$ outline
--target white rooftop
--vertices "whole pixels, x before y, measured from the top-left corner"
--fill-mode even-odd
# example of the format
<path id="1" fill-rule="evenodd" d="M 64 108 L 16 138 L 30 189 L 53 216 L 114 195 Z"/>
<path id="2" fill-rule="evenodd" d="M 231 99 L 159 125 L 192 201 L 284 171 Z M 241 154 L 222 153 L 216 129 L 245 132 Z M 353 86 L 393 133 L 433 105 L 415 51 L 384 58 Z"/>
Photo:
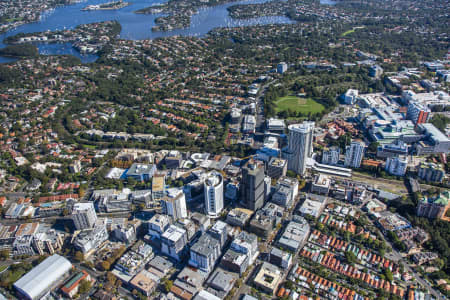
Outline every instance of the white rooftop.
<path id="1" fill-rule="evenodd" d="M 24 295 L 31 299 L 39 299 L 52 288 L 54 284 L 61 280 L 64 275 L 69 272 L 73 265 L 65 258 L 59 255 L 55 254 L 46 259 L 14 283 L 14 287 Z"/>

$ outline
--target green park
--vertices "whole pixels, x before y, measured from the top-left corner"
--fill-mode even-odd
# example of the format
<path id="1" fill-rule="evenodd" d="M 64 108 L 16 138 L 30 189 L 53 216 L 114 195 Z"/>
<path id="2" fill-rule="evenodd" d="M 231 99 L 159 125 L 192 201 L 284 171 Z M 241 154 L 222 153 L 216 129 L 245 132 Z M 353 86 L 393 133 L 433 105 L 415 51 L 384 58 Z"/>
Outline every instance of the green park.
<path id="1" fill-rule="evenodd" d="M 287 95 L 289 96 L 281 97 L 275 102 L 276 108 L 276 112 L 287 111 L 289 110 L 296 113 L 300 112 L 304 114 L 312 113 L 319 113 L 324 110 L 324 106 L 310 98 L 303 98 L 291 95 Z"/>

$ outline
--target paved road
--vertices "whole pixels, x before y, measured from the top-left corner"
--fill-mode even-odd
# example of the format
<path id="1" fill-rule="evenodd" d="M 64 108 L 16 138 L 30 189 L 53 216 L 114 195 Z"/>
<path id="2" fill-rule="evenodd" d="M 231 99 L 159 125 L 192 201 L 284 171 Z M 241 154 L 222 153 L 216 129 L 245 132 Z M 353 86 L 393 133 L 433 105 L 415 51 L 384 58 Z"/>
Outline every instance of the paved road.
<path id="1" fill-rule="evenodd" d="M 420 274 L 416 273 L 410 266 L 408 262 L 402 256 L 399 252 L 394 249 L 392 244 L 386 239 L 385 238 L 386 243 L 393 249 L 389 256 L 393 258 L 393 259 L 403 263 L 404 267 L 415 279 L 421 286 L 425 288 L 435 297 L 440 300 L 444 300 L 444 299 L 439 292 L 434 289 L 429 283 L 429 282 L 423 279 Z"/>
<path id="2" fill-rule="evenodd" d="M 263 261 L 260 258 L 259 254 L 258 257 L 252 265 L 248 267 L 248 275 L 244 278 L 242 278 L 243 282 L 241 286 L 235 293 L 232 300 L 240 300 L 243 295 L 251 292 L 252 285 L 251 284 L 251 278 L 255 271 L 255 267 L 261 265 Z M 284 231 L 285 227 L 292 219 L 294 211 L 300 200 L 300 196 L 298 196 L 289 212 L 285 213 L 282 219 L 283 225 L 280 229 L 274 232 L 266 241 L 262 243 L 262 248 L 269 250 L 273 245 L 275 241 L 279 238 L 279 234 Z M 287 270 L 283 270 L 283 279 L 279 282 L 284 282 L 292 267 L 298 263 L 298 253 L 300 252 L 300 248 L 299 251 L 293 255 L 293 261 L 291 265 Z"/>
<path id="3" fill-rule="evenodd" d="M 386 257 L 392 260 L 402 263 L 406 271 L 412 274 L 412 275 L 415 279 L 422 287 L 426 288 L 429 292 L 430 293 L 439 300 L 444 300 L 444 299 L 439 292 L 435 290 L 432 286 L 410 267 L 409 263 L 403 257 L 398 251 L 394 249 L 394 247 L 391 242 L 382 235 L 382 237 L 385 242 L 392 250 L 392 252 L 386 254 Z M 367 219 L 375 226 L 370 218 Z"/>

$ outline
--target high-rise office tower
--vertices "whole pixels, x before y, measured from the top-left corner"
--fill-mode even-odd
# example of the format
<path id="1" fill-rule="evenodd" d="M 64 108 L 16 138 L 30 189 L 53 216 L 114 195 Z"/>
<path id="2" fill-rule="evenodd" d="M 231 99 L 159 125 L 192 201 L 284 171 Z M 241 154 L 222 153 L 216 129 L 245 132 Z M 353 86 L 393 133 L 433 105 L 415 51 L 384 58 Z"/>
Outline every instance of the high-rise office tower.
<path id="1" fill-rule="evenodd" d="M 293 124 L 288 127 L 289 131 L 289 140 L 288 147 L 284 151 L 284 155 L 288 162 L 288 169 L 293 171 L 300 175 L 304 175 L 306 171 L 307 162 L 308 158 L 311 158 L 313 153 L 313 134 L 315 123 L 310 121 L 306 121 L 300 124 Z"/>
<path id="2" fill-rule="evenodd" d="M 355 168 L 359 168 L 361 164 L 362 159 L 364 156 L 365 146 L 364 142 L 360 141 L 352 141 L 350 145 L 346 147 L 345 159 L 344 164 L 345 166 Z"/>
<path id="3" fill-rule="evenodd" d="M 95 224 L 97 220 L 97 217 L 94 206 L 92 202 L 88 203 L 76 203 L 73 208 L 72 214 L 71 216 L 74 223 L 76 229 L 79 230 L 87 229 L 92 228 Z"/>
<path id="4" fill-rule="evenodd" d="M 207 177 L 204 183 L 204 193 L 205 207 L 206 211 L 210 216 L 217 217 L 222 210 L 224 206 L 224 202 L 223 197 L 224 199 L 223 184 L 223 177 L 218 171 L 214 171 L 207 174 Z"/>
<path id="5" fill-rule="evenodd" d="M 251 160 L 243 167 L 242 172 L 241 195 L 241 200 L 246 207 L 252 210 L 256 210 L 260 208 L 264 205 L 265 197 L 265 185 L 264 180 L 265 176 L 264 171 L 264 166 L 262 162 L 258 161 Z"/>

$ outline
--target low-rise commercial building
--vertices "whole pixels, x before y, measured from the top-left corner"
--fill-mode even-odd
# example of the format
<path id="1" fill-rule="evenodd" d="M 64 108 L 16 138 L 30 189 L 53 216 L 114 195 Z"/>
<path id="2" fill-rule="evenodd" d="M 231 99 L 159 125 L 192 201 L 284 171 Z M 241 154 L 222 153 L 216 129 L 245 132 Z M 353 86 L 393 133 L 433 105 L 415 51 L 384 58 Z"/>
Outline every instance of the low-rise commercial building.
<path id="1" fill-rule="evenodd" d="M 235 282 L 238 277 L 237 274 L 231 273 L 218 268 L 214 272 L 207 281 L 208 288 L 207 291 L 218 297 L 222 299 L 226 297 L 233 287 Z"/>
<path id="2" fill-rule="evenodd" d="M 267 262 L 263 262 L 253 281 L 254 285 L 258 288 L 271 295 L 273 295 L 277 289 L 282 279 L 282 272 L 275 266 Z"/>
<path id="3" fill-rule="evenodd" d="M 450 139 L 432 124 L 430 123 L 424 123 L 418 125 L 418 130 L 427 137 L 425 139 L 416 144 L 416 149 L 417 155 L 422 155 L 442 153 L 450 153 Z"/>
<path id="4" fill-rule="evenodd" d="M 228 214 L 226 220 L 226 222 L 232 226 L 237 226 L 242 228 L 245 227 L 253 214 L 253 211 L 248 209 L 240 208 L 233 208 Z"/>
<path id="5" fill-rule="evenodd" d="M 298 194 L 298 190 L 299 184 L 297 179 L 289 177 L 283 176 L 278 180 L 275 188 L 276 192 L 272 196 L 271 202 L 272 202 L 283 207 L 288 208 L 292 207 Z"/>
<path id="6" fill-rule="evenodd" d="M 237 273 L 242 276 L 242 275 L 246 270 L 249 265 L 249 263 L 250 259 L 248 254 L 236 251 L 230 248 L 226 251 L 221 260 L 220 265 L 223 268 L 229 271 Z"/>
<path id="7" fill-rule="evenodd" d="M 284 249 L 286 249 L 295 253 L 303 246 L 307 239 L 309 235 L 310 231 L 310 227 L 307 221 L 303 217 L 295 216 L 291 222 L 289 222 L 280 238 L 277 243 L 278 246 Z"/>
<path id="8" fill-rule="evenodd" d="M 132 178 L 138 181 L 148 181 L 152 178 L 156 171 L 156 166 L 152 164 L 133 163 L 131 166 L 124 175 L 127 179 Z"/>
<path id="9" fill-rule="evenodd" d="M 253 234 L 243 231 L 239 233 L 239 234 L 233 241 L 231 244 L 230 249 L 232 249 L 237 252 L 247 254 L 249 257 L 249 264 L 252 264 L 255 260 L 258 254 L 258 247 L 257 236 Z"/>
<path id="10" fill-rule="evenodd" d="M 283 159 L 275 157 L 271 157 L 268 163 L 267 172 L 267 174 L 269 177 L 277 179 L 283 176 L 286 176 L 287 170 L 287 161 Z"/>
<path id="11" fill-rule="evenodd" d="M 147 225 L 148 227 L 148 233 L 152 239 L 160 240 L 161 236 L 167 229 L 170 225 L 171 223 L 169 218 L 167 215 L 155 214 L 149 221 Z"/>
<path id="12" fill-rule="evenodd" d="M 82 270 L 78 272 L 77 272 L 73 275 L 70 278 L 61 288 L 61 292 L 65 295 L 70 298 L 73 298 L 78 292 L 80 283 L 84 280 L 91 282 L 91 278 L 90 276 L 86 271 Z"/>
<path id="13" fill-rule="evenodd" d="M 299 209 L 299 211 L 300 215 L 304 216 L 305 215 L 309 215 L 315 218 L 318 218 L 327 204 L 327 197 L 318 195 L 316 194 L 307 194 L 306 198 L 303 203 Z"/>
<path id="14" fill-rule="evenodd" d="M 314 180 L 311 185 L 311 192 L 319 194 L 328 195 L 330 189 L 331 181 L 330 177 L 322 174 L 320 174 L 315 176 Z"/>
<path id="15" fill-rule="evenodd" d="M 72 268 L 72 264 L 65 258 L 59 255 L 54 254 L 43 261 L 14 283 L 14 287 L 20 295 L 26 299 L 37 300 L 44 296 L 66 278 Z"/>
<path id="16" fill-rule="evenodd" d="M 269 261 L 270 263 L 282 268 L 286 270 L 287 269 L 291 266 L 293 258 L 292 254 L 288 252 L 280 250 L 279 248 L 273 247 L 269 254 Z"/>
<path id="17" fill-rule="evenodd" d="M 280 119 L 273 118 L 269 118 L 267 121 L 267 130 L 271 132 L 282 133 L 283 133 L 286 127 L 284 120 Z"/>
<path id="18" fill-rule="evenodd" d="M 134 276 L 132 280 L 130 280 L 128 284 L 129 284 L 132 289 L 135 289 L 142 294 L 147 297 L 150 297 L 152 293 L 157 289 L 158 283 L 160 279 L 154 274 L 146 270 L 142 270 Z"/>
<path id="19" fill-rule="evenodd" d="M 210 273 L 213 269 L 215 264 L 221 253 L 221 246 L 219 240 L 213 238 L 210 234 L 204 233 L 194 245 L 190 249 L 190 255 L 189 264 L 194 267 L 200 269 L 205 272 Z"/>
<path id="20" fill-rule="evenodd" d="M 205 280 L 205 275 L 201 273 L 196 271 L 189 267 L 185 267 L 178 275 L 173 284 L 170 291 L 177 297 L 180 299 L 188 300 L 192 299 L 197 292 L 201 289 L 203 284 Z"/>
<path id="21" fill-rule="evenodd" d="M 184 256 L 188 239 L 186 230 L 174 225 L 170 225 L 168 229 L 162 234 L 161 239 L 161 252 L 179 261 Z"/>
<path id="22" fill-rule="evenodd" d="M 272 232 L 275 226 L 280 223 L 283 215 L 284 209 L 276 204 L 269 202 L 267 202 L 265 206 L 256 212 L 253 218 L 250 222 L 249 230 L 259 236 L 263 238 L 268 238 Z"/>

